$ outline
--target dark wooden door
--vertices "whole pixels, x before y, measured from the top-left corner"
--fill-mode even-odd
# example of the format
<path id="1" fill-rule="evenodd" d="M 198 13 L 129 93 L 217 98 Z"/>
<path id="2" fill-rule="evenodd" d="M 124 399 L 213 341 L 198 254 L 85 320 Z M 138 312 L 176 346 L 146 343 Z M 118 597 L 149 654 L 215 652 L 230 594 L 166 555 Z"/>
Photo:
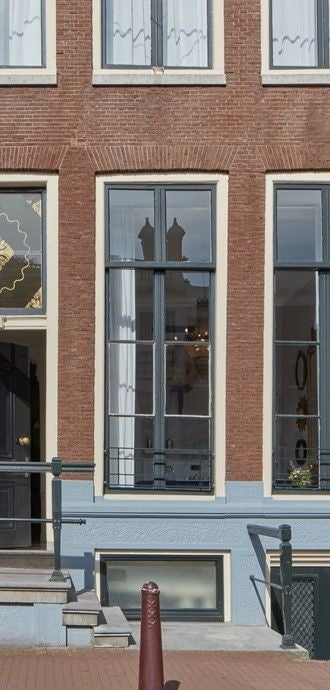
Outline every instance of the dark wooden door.
<path id="1" fill-rule="evenodd" d="M 30 462 L 30 401 L 29 356 L 27 347 L 10 343 L 0 343 L 0 460 L 8 462 L 19 461 Z M 0 473 L 0 517 L 30 517 L 31 511 L 31 481 L 28 472 L 23 474 Z M 8 523 L 0 523 L 0 548 L 26 547 L 31 545 L 31 523 L 18 523 L 13 521 Z"/>

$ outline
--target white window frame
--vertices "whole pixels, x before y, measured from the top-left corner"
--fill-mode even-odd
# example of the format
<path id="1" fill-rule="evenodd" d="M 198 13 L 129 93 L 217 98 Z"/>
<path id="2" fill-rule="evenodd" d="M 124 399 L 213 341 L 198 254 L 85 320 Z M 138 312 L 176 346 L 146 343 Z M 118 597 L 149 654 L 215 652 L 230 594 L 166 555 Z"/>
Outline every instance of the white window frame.
<path id="1" fill-rule="evenodd" d="M 270 64 L 270 0 L 261 0 L 261 81 L 263 85 L 275 86 L 276 85 L 289 85 L 298 86 L 330 84 L 330 68 L 311 68 L 305 69 L 303 68 L 273 69 Z"/>
<path id="2" fill-rule="evenodd" d="M 10 86 L 11 85 L 51 85 L 57 83 L 56 60 L 56 0 L 45 0 L 45 28 L 44 32 L 45 48 L 45 66 L 41 67 L 0 67 L 0 85 Z"/>
<path id="3" fill-rule="evenodd" d="M 9 173 L 11 174 L 0 174 L 0 189 L 22 189 L 22 192 L 27 191 L 31 188 L 43 188 L 46 192 L 46 292 L 47 296 L 46 313 L 42 314 L 0 315 L 0 329 L 7 333 L 11 331 L 35 331 L 40 330 L 46 332 L 46 408 L 45 423 L 46 429 L 45 452 L 45 459 L 50 459 L 57 456 L 58 439 L 57 434 L 58 406 L 58 179 L 57 175 Z M 51 518 L 51 476 L 47 473 L 46 480 L 46 517 Z M 51 543 L 53 540 L 51 524 L 46 527 L 47 543 Z"/>
<path id="4" fill-rule="evenodd" d="M 264 324 L 263 407 L 263 471 L 264 495 L 278 501 L 292 501 L 297 500 L 302 501 L 329 501 L 329 495 L 319 494 L 313 495 L 301 494 L 298 489 L 294 493 L 272 494 L 272 479 L 273 417 L 273 332 L 274 327 L 273 320 L 273 272 L 274 268 L 273 249 L 274 219 L 274 186 L 279 183 L 330 184 L 330 173 L 302 172 L 304 173 L 289 173 L 271 174 L 266 176 L 265 238 L 265 263 L 264 286 Z"/>
<path id="5" fill-rule="evenodd" d="M 224 68 L 224 0 L 213 0 L 212 15 L 212 27 L 213 35 L 211 36 L 213 65 L 211 69 L 183 69 L 177 70 L 165 67 L 152 67 L 144 69 L 116 68 L 102 68 L 102 0 L 93 0 L 93 85 L 100 85 L 198 85 L 226 85 L 226 79 Z"/>
<path id="6" fill-rule="evenodd" d="M 227 259 L 228 237 L 228 175 L 224 174 L 191 173 L 187 174 L 168 173 L 164 174 L 118 175 L 96 177 L 96 241 L 95 326 L 95 369 L 94 392 L 94 433 L 95 473 L 95 493 L 107 500 L 155 500 L 155 494 L 133 493 L 118 494 L 111 492 L 104 494 L 104 395 L 105 371 L 104 367 L 105 355 L 105 270 L 104 262 L 105 256 L 105 211 L 106 185 L 113 183 L 128 184 L 132 183 L 195 184 L 212 184 L 216 186 L 216 254 L 219 258 L 217 264 L 215 292 L 216 298 L 215 351 L 216 364 L 214 386 L 215 397 L 214 418 L 214 495 L 193 496 L 193 500 L 209 501 L 225 494 L 226 422 L 226 335 L 227 313 Z M 173 500 L 173 495 L 157 493 L 157 500 Z M 180 500 L 192 500 L 192 497 L 180 493 Z"/>

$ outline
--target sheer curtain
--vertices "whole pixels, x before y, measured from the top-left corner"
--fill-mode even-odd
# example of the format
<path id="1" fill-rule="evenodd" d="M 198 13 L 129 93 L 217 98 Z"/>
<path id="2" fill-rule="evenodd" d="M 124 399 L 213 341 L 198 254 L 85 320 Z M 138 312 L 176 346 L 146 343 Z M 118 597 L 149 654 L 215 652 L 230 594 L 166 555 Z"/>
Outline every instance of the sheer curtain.
<path id="1" fill-rule="evenodd" d="M 317 66 L 318 62 L 317 53 L 317 0 L 272 0 L 272 27 L 273 61 L 273 66 L 308 67 Z"/>
<path id="2" fill-rule="evenodd" d="M 0 7 L 0 65 L 7 66 L 27 66 L 36 67 L 42 65 L 42 30 L 41 7 L 41 0 L 1 0 Z"/>
<path id="3" fill-rule="evenodd" d="M 110 273 L 108 302 L 109 300 L 110 339 L 117 341 L 130 341 L 113 344 L 109 344 L 108 370 L 109 392 L 109 412 L 120 416 L 111 418 L 110 433 L 111 457 L 116 458 L 115 448 L 118 448 L 117 461 L 113 460 L 110 470 L 111 476 L 111 483 L 126 486 L 134 485 L 134 470 L 135 422 L 134 415 L 136 411 L 136 301 L 135 288 L 135 271 L 130 269 L 120 270 L 113 269 Z M 134 208 L 114 207 L 111 212 L 111 223 L 114 228 L 130 228 L 134 220 Z M 134 256 L 135 246 L 135 233 L 121 232 L 121 247 L 116 246 L 121 256 Z"/>
<path id="4" fill-rule="evenodd" d="M 164 65 L 172 67 L 208 67 L 208 33 L 207 0 L 164 0 L 163 7 L 163 30 L 164 52 Z"/>
<path id="5" fill-rule="evenodd" d="M 106 63 L 116 65 L 135 65 L 146 66 L 151 64 L 151 13 L 150 0 L 107 0 L 106 9 Z"/>

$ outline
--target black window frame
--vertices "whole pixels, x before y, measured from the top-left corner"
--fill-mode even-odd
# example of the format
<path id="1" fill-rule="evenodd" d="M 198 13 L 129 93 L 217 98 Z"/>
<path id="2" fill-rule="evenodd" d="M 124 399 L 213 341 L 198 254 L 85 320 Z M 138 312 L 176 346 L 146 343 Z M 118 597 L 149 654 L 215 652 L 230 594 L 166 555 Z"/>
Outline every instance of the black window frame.
<path id="1" fill-rule="evenodd" d="M 101 0 L 102 4 L 101 9 L 101 49 L 102 69 L 121 70 L 149 70 L 155 67 L 176 71 L 185 70 L 201 71 L 213 69 L 213 4 L 214 0 L 207 0 L 207 51 L 208 61 L 206 66 L 170 66 L 164 65 L 163 58 L 163 30 L 162 26 L 163 8 L 163 0 L 150 0 L 151 4 L 151 60 L 149 65 L 135 65 L 127 63 L 123 64 L 106 63 L 106 49 L 107 45 L 106 30 L 107 23 L 106 18 L 106 0 Z"/>
<path id="2" fill-rule="evenodd" d="M 317 21 L 316 25 L 317 39 L 317 52 L 318 64 L 313 66 L 285 65 L 275 65 L 273 58 L 273 0 L 269 0 L 269 65 L 271 70 L 292 70 L 313 70 L 326 69 L 330 68 L 329 31 L 330 0 L 317 0 Z"/>
<path id="3" fill-rule="evenodd" d="M 273 442 L 273 492 L 314 493 L 329 493 L 330 489 L 330 419 L 328 413 L 330 406 L 330 356 L 327 352 L 330 342 L 330 319 L 326 317 L 330 312 L 330 184 L 325 182 L 319 182 L 274 183 L 273 197 L 273 293 L 275 298 L 275 281 L 276 272 L 281 270 L 304 271 L 318 274 L 318 293 L 316 304 L 319 329 L 318 338 L 314 341 L 304 341 L 304 344 L 319 346 L 319 365 L 317 371 L 318 401 L 318 410 L 316 415 L 290 414 L 281 414 L 276 412 L 276 347 L 277 343 L 301 345 L 302 340 L 288 341 L 283 339 L 277 340 L 275 329 L 276 320 L 275 309 L 275 299 L 273 305 L 273 375 L 272 388 L 273 392 L 272 413 L 273 426 L 272 430 Z M 282 191 L 290 191 L 313 190 L 321 191 L 322 207 L 322 259 L 314 261 L 280 261 L 277 257 L 277 192 Z M 276 441 L 276 418 L 308 418 L 318 419 L 319 428 L 318 459 L 318 486 L 313 485 L 306 487 L 295 487 L 285 480 L 278 480 L 276 473 L 277 450 Z"/>
<path id="4" fill-rule="evenodd" d="M 104 409 L 105 430 L 104 437 L 104 493 L 116 492 L 121 493 L 154 493 L 158 492 L 192 494 L 201 493 L 208 494 L 213 493 L 214 436 L 215 432 L 214 412 L 215 404 L 215 349 L 216 245 L 216 185 L 207 183 L 173 183 L 110 183 L 105 186 L 106 193 L 105 214 L 105 305 L 105 343 L 110 342 L 109 327 L 107 320 L 108 306 L 108 290 L 109 272 L 113 269 L 153 270 L 154 275 L 162 274 L 163 291 L 155 280 L 154 287 L 154 323 L 164 326 L 165 322 L 164 297 L 165 275 L 168 271 L 209 273 L 210 277 L 210 304 L 209 343 L 211 347 L 209 382 L 209 415 L 201 418 L 209 420 L 209 448 L 202 451 L 187 448 L 188 455 L 196 455 L 196 462 L 209 461 L 209 481 L 206 487 L 200 483 L 197 488 L 166 486 L 165 478 L 161 481 L 154 480 L 153 487 L 126 486 L 122 487 L 111 484 L 110 471 L 110 452 L 112 448 L 108 423 L 107 406 L 105 402 Z M 147 261 L 120 261 L 110 260 L 110 213 L 109 190 L 154 191 L 154 214 L 158 237 L 155 243 L 155 252 L 158 249 L 161 260 Z M 209 191 L 211 196 L 211 233 L 210 242 L 211 258 L 210 262 L 184 261 L 167 261 L 166 256 L 165 236 L 166 228 L 166 208 L 165 199 L 167 191 Z M 156 327 L 154 331 L 158 331 L 158 349 L 156 345 L 157 336 L 154 332 L 155 363 L 158 359 L 158 370 L 153 371 L 155 409 L 150 417 L 165 429 L 166 413 L 165 408 L 161 409 L 165 395 L 157 392 L 156 387 L 161 391 L 165 382 L 165 371 L 162 365 L 162 346 L 168 344 L 173 345 L 173 341 L 169 341 L 159 333 L 160 329 Z M 165 465 L 166 457 L 177 453 L 169 448 L 165 448 L 165 438 L 157 427 L 154 433 L 155 437 L 162 438 L 162 447 L 153 447 L 150 452 L 154 452 L 154 465 Z M 107 401 L 109 392 L 108 377 L 106 372 L 105 380 L 105 401 Z M 105 352 L 105 373 L 107 370 L 107 356 Z M 155 304 L 159 298 L 158 308 Z M 158 381 L 157 387 L 154 381 Z"/>
<path id="5" fill-rule="evenodd" d="M 42 202 L 41 231 L 41 237 L 42 247 L 41 258 L 42 262 L 41 269 L 42 306 L 41 308 L 9 308 L 0 307 L 0 316 L 45 316 L 47 312 L 47 253 L 46 249 L 47 235 L 46 225 L 47 209 L 47 192 L 45 187 L 27 186 L 22 187 L 16 186 L 7 187 L 5 186 L 0 186 L 0 197 L 2 192 L 9 194 L 31 194 L 36 193 L 40 194 Z M 33 295 L 31 295 L 32 300 Z"/>
<path id="6" fill-rule="evenodd" d="M 126 561 L 130 562 L 141 561 L 170 561 L 174 562 L 179 561 L 202 562 L 215 562 L 216 583 L 216 609 L 185 609 L 181 612 L 180 609 L 161 609 L 161 617 L 163 621 L 212 622 L 224 622 L 224 558 L 223 554 L 200 555 L 172 554 L 112 554 L 102 553 L 100 557 L 101 606 L 110 606 L 108 595 L 106 572 L 106 563 L 109 561 Z M 141 608 L 136 609 L 122 609 L 128 620 L 140 620 Z M 141 581 L 141 587 L 145 584 Z"/>
<path id="7" fill-rule="evenodd" d="M 0 76 L 1 74 L 1 70 L 5 69 L 12 70 L 10 69 L 31 70 L 36 70 L 46 68 L 47 64 L 46 39 L 46 0 L 41 0 L 41 44 L 40 48 L 41 58 L 41 65 L 22 65 L 4 64 L 0 64 Z"/>

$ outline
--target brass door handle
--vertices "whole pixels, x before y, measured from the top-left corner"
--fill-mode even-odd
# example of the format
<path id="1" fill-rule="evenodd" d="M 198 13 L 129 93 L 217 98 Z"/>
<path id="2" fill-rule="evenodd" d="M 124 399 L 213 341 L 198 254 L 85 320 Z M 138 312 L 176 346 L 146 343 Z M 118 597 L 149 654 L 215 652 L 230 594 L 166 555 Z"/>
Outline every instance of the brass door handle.
<path id="1" fill-rule="evenodd" d="M 17 439 L 17 443 L 22 446 L 29 446 L 30 444 L 30 438 L 27 436 L 22 436 Z"/>

